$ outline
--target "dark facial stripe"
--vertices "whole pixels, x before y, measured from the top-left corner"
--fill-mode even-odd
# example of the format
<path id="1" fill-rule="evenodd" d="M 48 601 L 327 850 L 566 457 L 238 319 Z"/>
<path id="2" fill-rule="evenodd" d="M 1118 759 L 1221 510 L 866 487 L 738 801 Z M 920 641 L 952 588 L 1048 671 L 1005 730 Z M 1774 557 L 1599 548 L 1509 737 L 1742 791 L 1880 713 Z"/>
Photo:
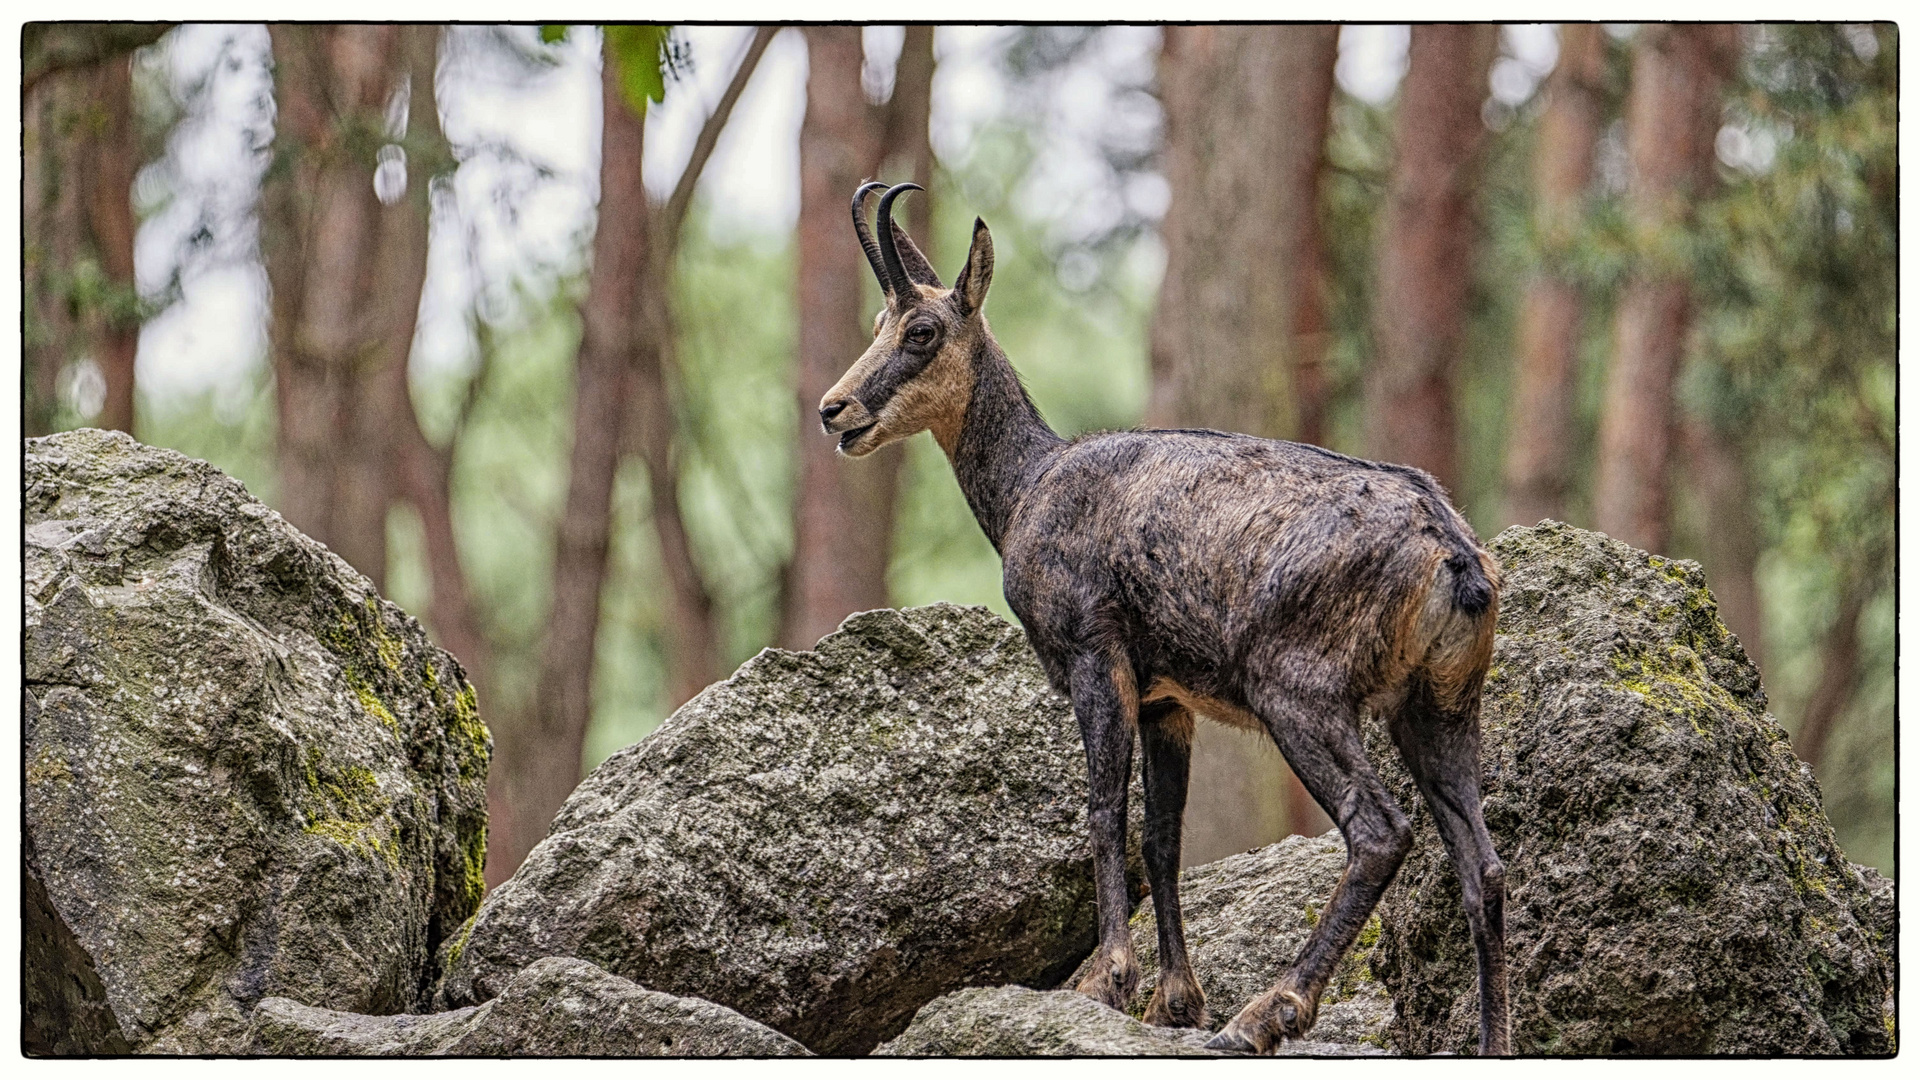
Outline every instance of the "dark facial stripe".
<path id="1" fill-rule="evenodd" d="M 922 373 L 939 351 L 935 349 L 920 353 L 898 348 L 883 366 L 859 388 L 855 395 L 870 414 L 876 417 L 901 387 Z"/>

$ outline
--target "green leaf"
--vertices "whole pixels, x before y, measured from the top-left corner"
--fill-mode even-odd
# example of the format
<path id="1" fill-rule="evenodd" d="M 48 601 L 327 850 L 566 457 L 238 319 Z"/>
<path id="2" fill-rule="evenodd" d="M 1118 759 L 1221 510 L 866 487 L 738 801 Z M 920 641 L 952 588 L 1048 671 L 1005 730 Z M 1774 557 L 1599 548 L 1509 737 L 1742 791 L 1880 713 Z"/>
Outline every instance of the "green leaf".
<path id="1" fill-rule="evenodd" d="M 648 101 L 659 102 L 665 98 L 665 52 L 669 27 L 652 25 L 612 25 L 602 27 L 611 56 L 619 66 L 619 78 L 629 104 L 638 115 L 645 116 Z"/>
<path id="2" fill-rule="evenodd" d="M 567 34 L 567 27 L 562 24 L 544 24 L 539 27 L 539 35 L 542 43 L 551 45 L 563 41 Z"/>

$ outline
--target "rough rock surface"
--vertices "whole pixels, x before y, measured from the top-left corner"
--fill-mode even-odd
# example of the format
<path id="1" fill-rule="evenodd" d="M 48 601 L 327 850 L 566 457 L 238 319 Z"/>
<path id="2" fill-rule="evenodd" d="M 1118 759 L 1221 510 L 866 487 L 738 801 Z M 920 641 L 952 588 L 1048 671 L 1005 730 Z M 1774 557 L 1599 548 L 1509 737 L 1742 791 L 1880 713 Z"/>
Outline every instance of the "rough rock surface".
<path id="1" fill-rule="evenodd" d="M 395 1012 L 427 1004 L 435 949 L 480 901 L 489 738 L 460 667 L 355 571 L 211 466 L 113 433 L 85 430 L 27 441 L 24 464 L 25 1040 L 31 1053 L 220 1052 L 244 1036 L 246 1010 L 273 993 L 363 1012 Z"/>
<path id="2" fill-rule="evenodd" d="M 659 991 L 715 1001 L 774 1027 L 821 1053 L 862 1053 L 902 1030 L 921 1004 L 968 985 L 1053 985 L 1090 951 L 1096 937 L 1082 747 L 1068 704 L 1049 688 L 1020 631 L 983 609 L 941 605 L 855 614 L 808 653 L 767 650 L 686 704 L 648 737 L 609 758 L 579 787 L 515 875 L 491 893 L 450 968 L 442 1002 L 448 1007 L 476 1003 L 500 993 L 513 973 L 541 956 L 575 956 Z"/>
<path id="3" fill-rule="evenodd" d="M 1211 1034 L 1200 1030 L 1152 1027 L 1070 990 L 1040 992 L 1018 986 L 963 990 L 938 999 L 921 1009 L 906 1032 L 875 1050 L 875 1056 L 908 1057 L 1089 1057 L 1093 1056 L 1206 1057 L 1220 1056 L 1204 1047 Z M 1383 1052 L 1374 1047 L 1313 1041 L 1283 1043 L 1276 1056 L 1377 1056 Z"/>
<path id="4" fill-rule="evenodd" d="M 1483 755 L 1486 819 L 1508 873 L 1507 931 L 1518 1054 L 1861 1054 L 1888 1050 L 1887 971 L 1876 947 L 1874 897 L 1834 842 L 1813 777 L 1766 708 L 1758 674 L 1721 621 L 1699 566 L 1655 557 L 1598 534 L 1551 522 L 1503 532 L 1491 545 L 1505 572 L 1494 666 L 1486 686 Z M 1474 962 L 1455 878 L 1423 805 L 1376 730 L 1371 757 L 1416 823 L 1418 844 L 1382 904 L 1383 937 L 1370 962 L 1400 1007 L 1392 1041 L 1412 1053 L 1471 1050 L 1476 1037 Z"/>
<path id="5" fill-rule="evenodd" d="M 369 1016 L 306 1006 L 282 997 L 262 1001 L 249 1027 L 253 1053 L 280 1056 L 436 1056 L 775 1057 L 806 1055 L 805 1048 L 778 1032 L 711 1002 L 656 993 L 576 959 L 549 958 L 536 961 L 512 978 L 501 995 L 481 1005 L 428 1015 Z"/>
<path id="6" fill-rule="evenodd" d="M 1180 877 L 1180 895 L 1189 956 L 1206 997 L 1214 1031 L 1220 1029 L 1250 1001 L 1269 989 L 1295 960 L 1346 866 L 1346 846 L 1337 830 L 1318 837 L 1292 836 L 1272 845 L 1185 870 Z M 1317 1023 L 1309 1034 L 1313 1043 L 1346 1045 L 1354 1053 L 1387 1048 L 1386 1029 L 1392 1018 L 1392 1000 L 1368 968 L 1366 955 L 1381 935 L 1377 916 L 1366 925 L 1353 951 L 1341 962 L 1324 996 Z M 1135 1020 L 1143 1017 L 1158 977 L 1157 933 L 1152 899 L 1143 902 L 1129 924 L 1142 972 L 1141 987 L 1126 1009 Z M 1085 971 L 1077 971 L 1062 987 L 1075 986 Z"/>

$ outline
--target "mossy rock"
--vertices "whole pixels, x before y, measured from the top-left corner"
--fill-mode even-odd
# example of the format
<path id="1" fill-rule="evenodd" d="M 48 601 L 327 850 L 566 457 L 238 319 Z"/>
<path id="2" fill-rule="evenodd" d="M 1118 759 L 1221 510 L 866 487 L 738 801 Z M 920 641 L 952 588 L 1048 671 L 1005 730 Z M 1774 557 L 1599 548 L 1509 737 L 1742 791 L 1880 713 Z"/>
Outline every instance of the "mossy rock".
<path id="1" fill-rule="evenodd" d="M 1506 924 L 1516 1052 L 1524 1054 L 1879 1054 L 1890 1050 L 1886 1008 L 1890 970 L 1874 894 L 1836 844 L 1815 780 L 1767 709 L 1759 674 L 1723 623 L 1699 565 L 1653 556 L 1597 533 L 1548 522 L 1504 531 L 1490 546 L 1504 570 L 1493 671 L 1485 687 L 1482 758 L 1485 818 L 1508 873 Z M 1425 807 L 1380 731 L 1370 732 L 1371 758 L 1416 824 L 1417 845 L 1382 904 L 1383 936 L 1370 961 L 1399 1006 L 1392 1039 L 1409 1053 L 1471 1052 L 1478 1036 L 1474 960 L 1457 882 Z"/>
<path id="2" fill-rule="evenodd" d="M 478 907 L 485 836 L 485 781 L 491 743 L 459 664 L 359 574 L 210 465 L 109 432 L 82 430 L 26 441 L 24 469 L 25 651 L 26 1041 L 33 1053 L 218 1052 L 235 1048 L 253 1003 L 273 993 L 355 1012 L 397 1012 L 425 1006 L 437 975 L 434 952 Z"/>
<path id="3" fill-rule="evenodd" d="M 657 993 L 576 959 L 550 958 L 534 962 L 511 979 L 501 995 L 481 1005 L 433 1014 L 372 1016 L 307 1006 L 284 998 L 268 998 L 254 1011 L 249 1030 L 250 1053 L 274 1056 L 394 1057 L 399 1056 L 689 1058 L 806 1056 L 805 1047 L 773 1030 L 711 1002 Z"/>
<path id="4" fill-rule="evenodd" d="M 542 956 L 574 956 L 661 992 L 709 999 L 783 1032 L 821 1054 L 859 1054 L 901 1031 L 923 1003 L 961 987 L 1010 983 L 1051 987 L 1091 951 L 1097 935 L 1087 823 L 1087 769 L 1069 704 L 1050 688 L 1020 630 L 983 609 L 940 605 L 855 614 L 809 652 L 765 651 L 687 703 L 649 736 L 610 757 L 579 786 L 513 877 L 491 892 L 448 974 L 443 1005 L 462 1006 L 490 999 L 520 970 Z"/>

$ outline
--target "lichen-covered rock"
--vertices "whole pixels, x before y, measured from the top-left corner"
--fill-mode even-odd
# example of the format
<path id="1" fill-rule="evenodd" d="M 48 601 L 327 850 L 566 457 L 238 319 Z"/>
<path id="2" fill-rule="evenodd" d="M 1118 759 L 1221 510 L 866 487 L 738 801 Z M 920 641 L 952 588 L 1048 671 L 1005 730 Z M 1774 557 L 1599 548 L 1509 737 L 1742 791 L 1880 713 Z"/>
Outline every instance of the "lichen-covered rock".
<path id="1" fill-rule="evenodd" d="M 1486 820 L 1508 872 L 1506 918 L 1516 1052 L 1524 1054 L 1853 1054 L 1886 1052 L 1889 1036 L 1882 1011 L 1889 979 L 1869 928 L 1873 899 L 1834 841 L 1813 777 L 1769 714 L 1757 672 L 1720 620 L 1699 566 L 1655 557 L 1599 534 L 1547 523 L 1504 531 L 1491 545 L 1505 573 L 1494 665 L 1485 688 L 1483 763 Z M 1474 958 L 1454 876 L 1426 811 L 1393 753 L 1374 732 L 1372 758 L 1414 820 L 1419 840 L 1382 905 L 1383 937 L 1370 962 L 1400 1007 L 1392 1040 L 1407 1052 L 1471 1051 L 1477 1035 Z"/>
<path id="2" fill-rule="evenodd" d="M 265 998 L 252 1017 L 249 1052 L 277 1056 L 407 1056 L 782 1057 L 807 1055 L 804 1047 L 778 1032 L 710 1002 L 653 992 L 578 959 L 546 958 L 529 965 L 510 980 L 501 995 L 481 1005 L 428 1015 L 369 1016 L 306 1006 L 284 998 Z"/>
<path id="3" fill-rule="evenodd" d="M 1206 999 L 1214 1031 L 1222 1027 L 1249 1002 L 1272 987 L 1296 958 L 1345 869 L 1346 847 L 1337 830 L 1318 837 L 1292 836 L 1272 845 L 1185 870 L 1180 875 L 1180 899 L 1190 959 Z M 1315 1043 L 1348 1045 L 1356 1051 L 1387 1049 L 1386 1029 L 1392 1017 L 1392 1000 L 1367 967 L 1366 955 L 1381 935 L 1377 916 L 1367 923 L 1353 951 L 1342 961 L 1323 996 L 1318 1021 L 1309 1035 Z M 1126 1009 L 1135 1020 L 1143 1017 L 1159 974 L 1154 904 L 1143 901 L 1129 925 L 1142 973 L 1139 990 Z M 1072 988 L 1086 974 L 1082 969 L 1061 985 Z"/>
<path id="4" fill-rule="evenodd" d="M 767 650 L 686 704 L 649 736 L 609 758 L 581 784 L 514 876 L 490 893 L 446 980 L 444 1005 L 474 1004 L 500 993 L 513 973 L 541 956 L 577 956 L 655 990 L 715 1001 L 782 1031 L 819 1053 L 862 1053 L 901 1030 L 921 1005 L 955 988 L 986 984 L 1053 985 L 1091 949 L 1097 935 L 1086 819 L 1086 773 L 1079 735 L 1067 703 L 1050 690 L 1020 631 L 981 608 L 938 606 L 857 613 L 808 653 Z"/>
<path id="5" fill-rule="evenodd" d="M 874 1056 L 896 1057 L 1219 1056 L 1203 1047 L 1210 1034 L 1199 1030 L 1152 1027 L 1071 990 L 1041 991 L 1015 986 L 964 989 L 939 998 L 923 1007 L 903 1033 L 874 1050 Z"/>
<path id="6" fill-rule="evenodd" d="M 940 998 L 923 1007 L 904 1033 L 875 1050 L 875 1057 L 1107 1057 L 1219 1057 L 1204 1046 L 1211 1033 L 1192 1029 L 1152 1027 L 1076 992 L 1065 990 L 1046 992 L 1011 986 L 963 990 Z M 1372 1046 L 1306 1040 L 1282 1043 L 1275 1056 L 1376 1056 L 1384 1053 Z"/>
<path id="7" fill-rule="evenodd" d="M 478 907 L 485 836 L 485 779 L 491 744 L 460 666 L 361 576 L 208 464 L 138 444 L 123 434 L 84 430 L 27 441 L 24 464 L 25 1010 L 27 1047 L 36 1053 L 222 1052 L 244 1036 L 246 1010 L 272 993 L 362 1012 L 395 1012 L 426 1005 L 436 947 Z"/>

